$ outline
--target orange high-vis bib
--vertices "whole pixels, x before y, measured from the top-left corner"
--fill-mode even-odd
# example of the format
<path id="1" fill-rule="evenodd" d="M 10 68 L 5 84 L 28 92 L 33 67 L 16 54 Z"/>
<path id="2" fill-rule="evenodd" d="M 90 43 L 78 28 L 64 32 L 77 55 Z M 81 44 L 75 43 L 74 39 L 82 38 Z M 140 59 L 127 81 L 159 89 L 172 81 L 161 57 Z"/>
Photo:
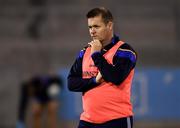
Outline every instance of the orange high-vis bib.
<path id="1" fill-rule="evenodd" d="M 134 69 L 133 69 L 128 76 L 121 84 L 117 86 L 110 82 L 104 82 L 102 83 L 98 86 L 88 91 L 84 94 L 82 98 L 83 104 L 83 112 L 81 115 L 80 119 L 86 121 L 94 123 L 103 123 L 110 120 L 119 118 L 124 117 L 132 116 L 133 114 L 132 109 L 132 105 L 130 101 L 130 97 L 131 85 L 134 73 Z M 93 61 L 91 57 L 91 47 L 87 48 L 83 58 L 83 65 L 82 69 L 83 73 L 83 78 L 90 78 L 95 77 L 98 73 L 99 71 L 97 67 L 95 66 Z M 117 43 L 109 50 L 104 54 L 104 58 L 106 59 L 109 64 L 113 64 L 113 58 L 115 54 L 118 49 L 124 42 L 120 41 Z"/>

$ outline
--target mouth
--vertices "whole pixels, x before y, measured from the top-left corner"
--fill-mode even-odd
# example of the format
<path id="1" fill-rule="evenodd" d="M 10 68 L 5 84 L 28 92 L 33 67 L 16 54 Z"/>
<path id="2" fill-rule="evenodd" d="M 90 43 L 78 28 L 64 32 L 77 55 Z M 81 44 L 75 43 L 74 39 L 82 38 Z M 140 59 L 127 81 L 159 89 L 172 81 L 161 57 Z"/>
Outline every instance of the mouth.
<path id="1" fill-rule="evenodd" d="M 93 39 L 97 39 L 99 37 L 97 36 L 92 36 Z"/>

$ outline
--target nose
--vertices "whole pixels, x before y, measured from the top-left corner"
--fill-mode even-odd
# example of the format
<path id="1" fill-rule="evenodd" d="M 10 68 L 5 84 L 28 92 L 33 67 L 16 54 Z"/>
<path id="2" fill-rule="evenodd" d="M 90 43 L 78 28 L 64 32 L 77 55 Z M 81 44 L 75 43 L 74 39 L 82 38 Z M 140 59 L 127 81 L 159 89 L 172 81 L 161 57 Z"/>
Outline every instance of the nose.
<path id="1" fill-rule="evenodd" d="M 91 28 L 90 31 L 91 35 L 94 35 L 96 33 L 95 28 Z"/>

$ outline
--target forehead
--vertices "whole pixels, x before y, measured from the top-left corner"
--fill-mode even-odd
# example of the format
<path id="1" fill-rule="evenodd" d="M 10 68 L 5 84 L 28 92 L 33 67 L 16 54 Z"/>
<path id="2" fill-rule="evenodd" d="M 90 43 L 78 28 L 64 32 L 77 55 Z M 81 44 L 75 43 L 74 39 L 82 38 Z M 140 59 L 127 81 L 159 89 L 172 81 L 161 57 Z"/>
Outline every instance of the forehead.
<path id="1" fill-rule="evenodd" d="M 97 16 L 91 18 L 88 18 L 88 25 L 100 24 L 104 24 L 103 20 L 101 15 Z"/>

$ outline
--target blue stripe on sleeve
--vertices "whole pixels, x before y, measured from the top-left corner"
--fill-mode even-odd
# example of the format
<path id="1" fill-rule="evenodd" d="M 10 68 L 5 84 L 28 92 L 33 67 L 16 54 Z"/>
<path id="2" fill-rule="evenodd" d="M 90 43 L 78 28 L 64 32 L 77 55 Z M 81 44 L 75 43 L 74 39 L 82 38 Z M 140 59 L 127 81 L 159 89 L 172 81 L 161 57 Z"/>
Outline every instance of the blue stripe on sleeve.
<path id="1" fill-rule="evenodd" d="M 130 51 L 123 51 L 119 50 L 116 52 L 116 56 L 124 58 L 129 58 L 134 64 L 136 62 L 136 58 L 135 54 L 134 54 Z"/>
<path id="2" fill-rule="evenodd" d="M 84 55 L 85 51 L 83 50 L 81 50 L 78 55 L 78 58 L 82 58 Z"/>

